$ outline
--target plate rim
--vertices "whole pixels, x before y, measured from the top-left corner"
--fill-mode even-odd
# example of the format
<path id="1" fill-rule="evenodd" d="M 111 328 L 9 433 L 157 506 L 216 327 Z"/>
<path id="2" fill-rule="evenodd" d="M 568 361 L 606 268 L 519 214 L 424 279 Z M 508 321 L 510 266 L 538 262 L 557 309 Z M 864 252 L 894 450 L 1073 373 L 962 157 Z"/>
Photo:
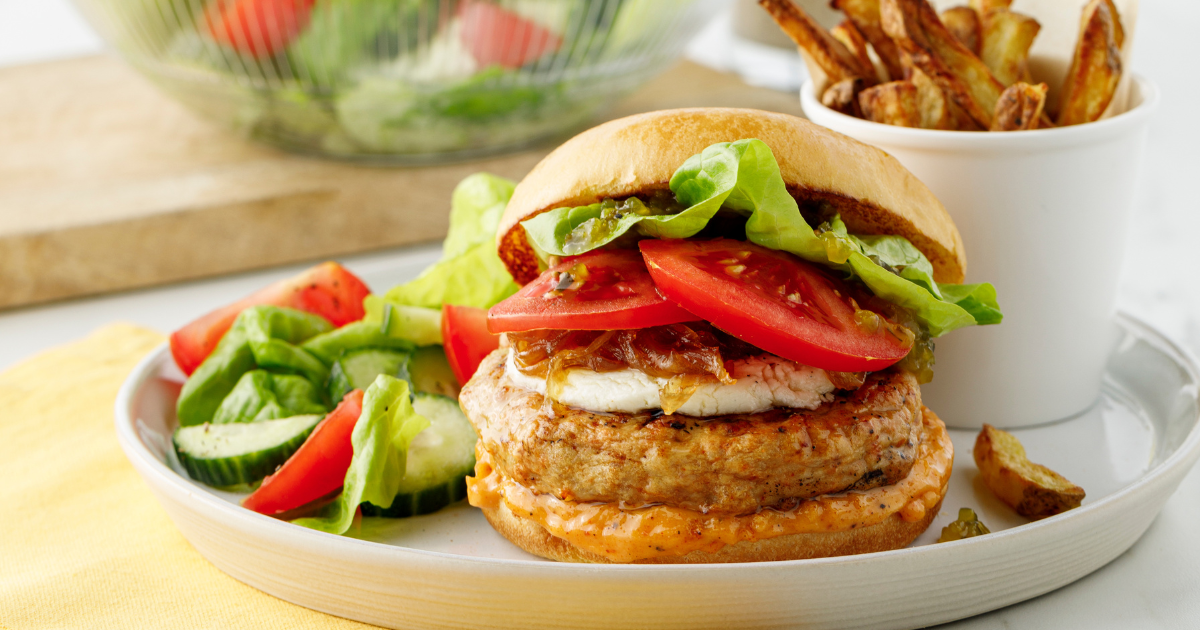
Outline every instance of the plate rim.
<path id="1" fill-rule="evenodd" d="M 288 534 L 317 546 L 332 544 L 337 540 L 361 551 L 386 554 L 400 560 L 443 560 L 524 571 L 577 571 L 581 565 L 537 559 L 488 558 L 400 546 L 317 531 L 248 510 L 225 501 L 203 488 L 197 493 L 196 482 L 185 478 L 154 456 L 138 434 L 133 406 L 137 392 L 170 354 L 168 341 L 164 341 L 140 360 L 122 383 L 115 400 L 114 419 L 119 444 L 132 465 L 144 478 L 151 473 L 161 483 L 227 518 L 235 519 L 253 527 L 284 526 Z M 871 562 L 883 558 L 954 553 L 963 546 L 1002 546 L 1015 536 L 1028 536 L 1040 530 L 1068 528 L 1076 522 L 1144 491 L 1181 466 L 1191 467 L 1200 456 L 1200 393 L 1199 389 L 1190 395 L 1197 400 L 1197 419 L 1188 435 L 1174 452 L 1128 485 L 1090 504 L 1050 517 L 983 536 L 934 545 L 924 545 L 856 555 L 764 562 L 692 564 L 616 564 L 586 565 L 592 571 L 620 572 L 631 571 L 665 574 L 741 570 L 769 571 Z M 1125 311 L 1118 311 L 1114 318 L 1118 325 L 1150 341 L 1200 384 L 1200 369 L 1193 354 L 1146 321 Z"/>

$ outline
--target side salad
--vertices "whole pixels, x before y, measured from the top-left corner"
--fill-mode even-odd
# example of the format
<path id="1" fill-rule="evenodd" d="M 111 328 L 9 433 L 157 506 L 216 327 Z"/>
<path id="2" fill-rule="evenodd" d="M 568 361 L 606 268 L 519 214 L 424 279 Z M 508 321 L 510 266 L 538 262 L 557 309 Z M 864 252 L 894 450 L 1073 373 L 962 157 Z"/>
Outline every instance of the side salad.
<path id="1" fill-rule="evenodd" d="M 338 535 L 349 529 L 356 515 L 400 517 L 430 513 L 466 497 L 465 477 L 474 470 L 476 434 L 457 404 L 457 392 L 500 341 L 486 330 L 486 308 L 518 290 L 495 253 L 493 235 L 514 183 L 488 174 L 475 174 L 459 184 L 452 199 L 451 226 L 441 259 L 416 279 L 375 296 L 362 281 L 336 263 L 324 263 L 195 320 L 171 335 L 171 354 L 187 377 L 176 405 L 179 427 L 172 438 L 179 462 L 191 478 L 211 486 L 249 492 L 242 502 L 243 507 Z"/>

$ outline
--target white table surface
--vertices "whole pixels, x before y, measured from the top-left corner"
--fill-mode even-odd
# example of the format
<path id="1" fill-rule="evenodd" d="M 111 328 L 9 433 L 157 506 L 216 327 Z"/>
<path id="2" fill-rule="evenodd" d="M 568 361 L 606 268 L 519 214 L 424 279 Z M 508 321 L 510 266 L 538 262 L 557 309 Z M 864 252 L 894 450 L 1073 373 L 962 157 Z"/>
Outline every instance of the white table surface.
<path id="1" fill-rule="evenodd" d="M 1158 82 L 1163 94 L 1161 111 L 1153 124 L 1120 292 L 1120 307 L 1156 325 L 1196 354 L 1200 354 L 1200 216 L 1200 197 L 1194 191 L 1200 178 L 1200 117 L 1194 112 L 1200 100 L 1196 28 L 1200 23 L 1200 3 L 1193 0 L 1153 0 L 1142 4 L 1133 69 Z M 1106 567 L 1073 584 L 1039 598 L 943 627 L 959 630 L 987 630 L 1005 628 L 1077 628 L 1123 630 L 1129 628 L 1200 628 L 1200 467 L 1191 473 L 1143 538 L 1133 548 Z M 128 321 L 168 332 L 204 312 L 305 267 L 301 265 L 0 313 L 0 370 L 42 350 L 80 338 L 101 325 L 115 321 Z M 0 0 L 0 66 L 89 54 L 103 50 L 101 42 L 66 0 Z M 384 289 L 418 272 L 438 254 L 436 245 L 345 258 L 344 262 L 377 289 Z M 729 66 L 727 22 L 718 21 L 690 51 L 694 59 L 717 66 Z"/>

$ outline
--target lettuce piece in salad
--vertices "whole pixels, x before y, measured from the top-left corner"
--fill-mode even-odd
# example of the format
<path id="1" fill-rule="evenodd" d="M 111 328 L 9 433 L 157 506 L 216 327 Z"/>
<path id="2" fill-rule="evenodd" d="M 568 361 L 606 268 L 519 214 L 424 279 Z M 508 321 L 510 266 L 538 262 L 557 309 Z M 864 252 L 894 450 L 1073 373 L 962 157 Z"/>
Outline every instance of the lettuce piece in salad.
<path id="1" fill-rule="evenodd" d="M 405 381 L 386 375 L 379 375 L 365 393 L 362 411 L 353 431 L 352 440 L 354 454 L 340 495 L 335 501 L 324 507 L 317 517 L 296 519 L 293 523 L 328 533 L 343 534 L 349 529 L 359 504 L 368 502 L 385 509 L 391 505 L 405 476 L 408 448 L 413 438 L 430 425 L 429 420 L 415 412 L 411 404 L 409 384 Z"/>
<path id="2" fill-rule="evenodd" d="M 217 410 L 245 373 L 258 368 L 301 375 L 315 384 L 324 383 L 330 369 L 316 357 L 297 345 L 334 327 L 320 316 L 289 308 L 260 305 L 244 309 L 214 350 L 183 385 L 177 404 L 177 416 L 181 426 L 190 426 L 212 421 Z"/>
<path id="3" fill-rule="evenodd" d="M 323 415 L 329 411 L 321 390 L 304 377 L 286 374 L 276 374 L 263 370 L 252 370 L 242 375 L 234 389 L 224 398 L 211 420 L 213 424 L 254 422 L 284 418 L 300 415 L 317 414 Z"/>
<path id="4" fill-rule="evenodd" d="M 992 285 L 940 285 L 932 279 L 932 264 L 909 242 L 901 236 L 857 236 L 849 234 L 838 216 L 814 230 L 803 218 L 796 202 L 788 192 L 771 149 L 759 139 L 747 139 L 715 144 L 687 160 L 674 174 L 668 186 L 684 209 L 670 214 L 648 209 L 641 212 L 615 212 L 599 203 L 581 207 L 555 209 L 522 222 L 531 243 L 543 255 L 577 255 L 605 245 L 633 230 L 636 235 L 660 238 L 686 238 L 699 233 L 718 212 L 733 212 L 746 217 L 745 232 L 748 241 L 773 249 L 787 251 L 808 261 L 834 268 L 860 280 L 878 296 L 908 309 L 933 338 L 965 326 L 999 323 L 1002 317 Z"/>
<path id="5" fill-rule="evenodd" d="M 417 279 L 390 289 L 382 299 L 394 305 L 440 309 L 445 304 L 461 305 L 487 308 L 519 290 L 496 252 L 494 236 L 505 207 L 516 185 L 509 180 L 485 173 L 478 173 L 468 177 L 458 184 L 452 196 L 449 233 L 444 243 L 442 260 L 424 271 Z"/>

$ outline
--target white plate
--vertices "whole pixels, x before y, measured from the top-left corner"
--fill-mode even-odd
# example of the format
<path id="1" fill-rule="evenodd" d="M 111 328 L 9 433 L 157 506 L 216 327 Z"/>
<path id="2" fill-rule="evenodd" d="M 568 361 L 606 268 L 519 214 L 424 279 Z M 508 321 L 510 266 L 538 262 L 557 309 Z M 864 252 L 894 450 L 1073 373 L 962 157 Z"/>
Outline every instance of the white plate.
<path id="1" fill-rule="evenodd" d="M 185 537 L 204 556 L 230 576 L 283 599 L 313 609 L 392 628 L 458 627 L 697 628 L 770 627 L 843 628 L 910 628 L 946 622 L 989 611 L 1051 591 L 1100 568 L 1131 546 L 1143 533 L 1200 454 L 1200 377 L 1187 354 L 1143 323 L 1120 316 L 1124 339 L 1108 365 L 1102 397 L 1088 413 L 1053 425 L 1016 431 L 1034 461 L 1049 465 L 1086 489 L 1088 495 L 1081 509 L 1029 524 L 995 499 L 980 483 L 970 454 L 974 432 L 951 431 L 958 457 L 943 511 L 930 529 L 907 549 L 851 557 L 768 563 L 672 566 L 577 565 L 548 562 L 523 553 L 494 532 L 476 509 L 460 504 L 433 515 L 400 520 L 366 519 L 353 538 L 324 534 L 238 508 L 237 497 L 193 482 L 183 475 L 169 447 L 179 376 L 164 345 L 141 362 L 121 389 L 116 404 L 117 433 L 124 451 Z M 946 544 L 930 545 L 960 507 L 973 507 L 994 534 Z"/>

